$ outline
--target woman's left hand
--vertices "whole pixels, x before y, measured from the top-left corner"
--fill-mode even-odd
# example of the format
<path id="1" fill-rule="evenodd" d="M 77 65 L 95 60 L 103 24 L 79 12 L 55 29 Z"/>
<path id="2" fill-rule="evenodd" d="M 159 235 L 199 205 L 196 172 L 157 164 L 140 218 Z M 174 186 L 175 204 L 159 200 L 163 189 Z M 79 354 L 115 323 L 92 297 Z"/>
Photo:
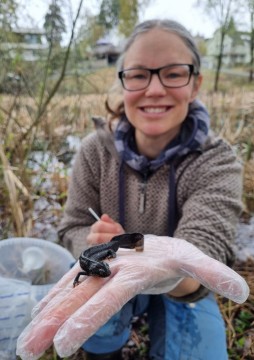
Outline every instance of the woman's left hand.
<path id="1" fill-rule="evenodd" d="M 86 241 L 89 246 L 92 246 L 100 244 L 107 242 L 112 238 L 117 235 L 123 234 L 124 230 L 122 226 L 118 223 L 113 220 L 109 215 L 105 214 L 103 214 L 100 219 L 101 220 L 96 221 L 91 227 L 90 232 L 86 237 Z"/>
<path id="2" fill-rule="evenodd" d="M 191 277 L 197 280 L 207 288 L 239 303 L 244 302 L 248 297 L 249 289 L 244 279 L 230 268 L 206 255 L 193 245 L 184 240 L 150 235 L 145 235 L 145 247 L 143 252 L 136 252 L 132 250 L 118 250 L 116 258 L 109 261 L 111 274 L 108 278 L 88 277 L 78 286 L 73 289 L 73 280 L 80 269 L 78 263 L 60 280 L 52 290 L 37 306 L 34 312 L 35 317 L 19 337 L 17 344 L 17 353 L 22 359 L 31 360 L 38 359 L 44 351 L 54 343 L 57 353 L 62 357 L 70 356 L 92 335 L 118 311 L 122 308 L 125 303 L 136 295 L 142 293 L 150 294 L 165 293 L 173 289 L 183 277 Z"/>

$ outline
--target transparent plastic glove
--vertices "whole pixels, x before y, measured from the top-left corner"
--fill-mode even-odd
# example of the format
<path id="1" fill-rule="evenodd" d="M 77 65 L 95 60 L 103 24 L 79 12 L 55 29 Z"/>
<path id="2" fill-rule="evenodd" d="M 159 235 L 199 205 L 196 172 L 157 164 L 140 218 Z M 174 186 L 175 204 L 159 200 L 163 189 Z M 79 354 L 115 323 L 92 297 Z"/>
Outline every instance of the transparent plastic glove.
<path id="1" fill-rule="evenodd" d="M 157 287 L 164 292 L 168 290 L 167 283 L 171 283 L 173 278 L 177 281 L 182 277 L 192 277 L 208 288 L 236 302 L 241 303 L 247 299 L 250 290 L 244 279 L 235 272 L 223 264 L 207 256 L 193 245 L 184 240 L 150 235 L 145 235 L 145 252 L 136 252 L 132 250 L 119 250 L 115 259 L 110 260 L 111 275 L 107 278 L 87 277 L 77 288 L 72 286 L 73 280 L 80 268 L 77 263 L 39 304 L 34 312 L 35 317 L 19 337 L 17 344 L 17 353 L 24 360 L 37 360 L 45 350 L 54 342 L 57 353 L 62 357 L 66 357 L 72 354 L 125 304 L 129 300 L 138 294 L 153 291 Z M 165 284 L 164 291 L 161 284 Z"/>

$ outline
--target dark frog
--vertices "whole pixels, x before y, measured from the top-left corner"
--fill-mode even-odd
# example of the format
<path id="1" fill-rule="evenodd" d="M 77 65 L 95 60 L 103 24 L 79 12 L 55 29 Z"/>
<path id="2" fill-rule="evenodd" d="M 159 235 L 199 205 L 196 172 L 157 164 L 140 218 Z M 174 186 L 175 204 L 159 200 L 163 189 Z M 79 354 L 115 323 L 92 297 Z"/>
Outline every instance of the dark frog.
<path id="1" fill-rule="evenodd" d="M 79 284 L 79 279 L 81 275 L 89 276 L 108 277 L 111 273 L 108 263 L 103 262 L 103 260 L 117 257 L 116 254 L 119 248 L 135 249 L 137 251 L 143 251 L 144 247 L 144 236 L 140 233 L 126 233 L 128 234 L 119 235 L 112 238 L 110 242 L 95 246 L 92 247 L 82 252 L 79 258 L 80 267 L 81 267 L 83 271 L 79 272 L 75 278 L 73 284 L 74 287 Z"/>

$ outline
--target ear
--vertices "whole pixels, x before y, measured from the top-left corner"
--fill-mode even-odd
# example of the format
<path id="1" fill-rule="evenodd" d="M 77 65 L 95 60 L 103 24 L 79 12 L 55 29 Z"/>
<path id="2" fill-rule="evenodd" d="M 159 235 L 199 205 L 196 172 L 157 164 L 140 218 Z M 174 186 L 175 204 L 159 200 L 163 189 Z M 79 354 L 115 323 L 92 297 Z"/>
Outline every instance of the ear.
<path id="1" fill-rule="evenodd" d="M 202 84 L 203 78 L 204 77 L 200 74 L 194 78 L 193 87 L 192 89 L 191 100 L 190 102 L 194 101 L 195 97 L 196 98 L 200 88 Z"/>

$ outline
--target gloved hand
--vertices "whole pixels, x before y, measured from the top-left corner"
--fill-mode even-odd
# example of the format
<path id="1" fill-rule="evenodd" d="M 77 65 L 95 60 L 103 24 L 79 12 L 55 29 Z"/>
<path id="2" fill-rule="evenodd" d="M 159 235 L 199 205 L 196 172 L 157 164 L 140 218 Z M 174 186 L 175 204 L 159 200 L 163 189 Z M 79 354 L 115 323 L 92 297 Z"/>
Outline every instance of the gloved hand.
<path id="1" fill-rule="evenodd" d="M 132 250 L 119 249 L 116 258 L 109 261 L 111 274 L 108 278 L 88 277 L 78 286 L 73 288 L 73 280 L 80 268 L 77 264 L 65 275 L 45 298 L 39 303 L 34 312 L 35 317 L 19 337 L 17 344 L 17 353 L 22 359 L 31 360 L 38 359 L 45 350 L 54 342 L 57 353 L 62 357 L 70 356 L 92 335 L 108 320 L 129 300 L 136 295 L 142 293 L 166 293 L 181 277 L 192 277 L 208 288 L 236 302 L 241 303 L 247 299 L 250 290 L 244 279 L 231 269 L 223 264 L 209 257 L 187 241 L 179 239 L 149 235 L 145 235 L 145 247 L 144 252 L 136 252 Z"/>

